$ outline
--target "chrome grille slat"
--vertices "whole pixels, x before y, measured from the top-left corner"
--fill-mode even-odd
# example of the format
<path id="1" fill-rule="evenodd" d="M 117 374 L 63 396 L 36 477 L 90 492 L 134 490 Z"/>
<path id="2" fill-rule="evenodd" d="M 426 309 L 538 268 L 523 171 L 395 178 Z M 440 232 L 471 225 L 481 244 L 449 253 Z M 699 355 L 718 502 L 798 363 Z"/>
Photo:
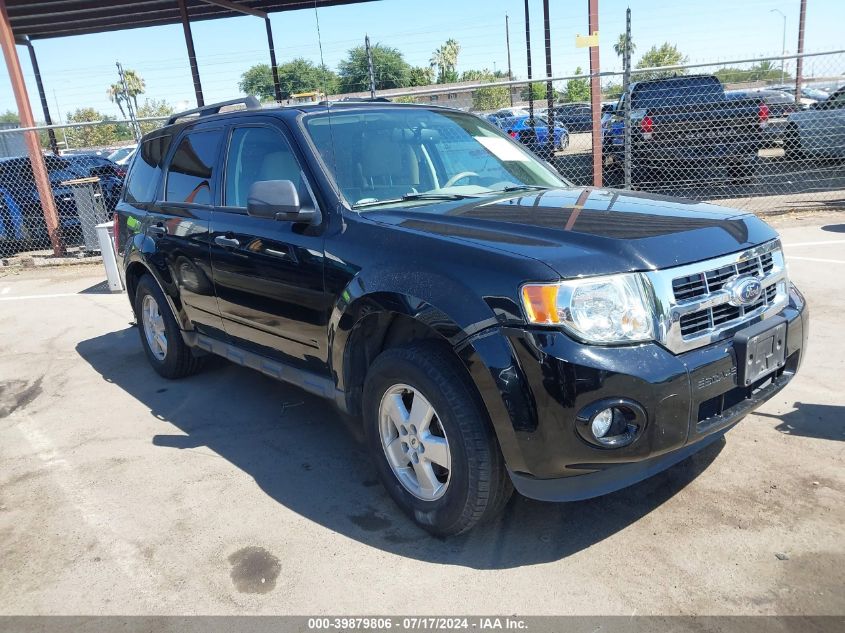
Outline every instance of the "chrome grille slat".
<path id="1" fill-rule="evenodd" d="M 652 285 L 658 310 L 658 333 L 660 341 L 673 352 L 680 353 L 726 338 L 739 329 L 759 319 L 768 317 L 783 308 L 788 301 L 786 269 L 779 240 L 773 241 L 741 252 L 694 264 L 646 273 Z M 725 286 L 732 278 L 747 275 L 760 279 L 763 295 L 753 304 L 746 306 L 736 306 L 730 303 L 731 295 Z"/>

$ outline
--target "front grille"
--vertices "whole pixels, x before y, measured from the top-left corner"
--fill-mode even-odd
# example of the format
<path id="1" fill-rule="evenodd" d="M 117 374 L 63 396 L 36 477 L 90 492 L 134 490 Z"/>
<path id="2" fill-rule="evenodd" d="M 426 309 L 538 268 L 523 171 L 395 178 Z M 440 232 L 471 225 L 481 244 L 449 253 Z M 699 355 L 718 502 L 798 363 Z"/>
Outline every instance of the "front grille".
<path id="1" fill-rule="evenodd" d="M 646 273 L 653 289 L 656 302 L 659 340 L 665 347 L 675 353 L 682 353 L 729 337 L 739 329 L 756 320 L 774 315 L 788 303 L 788 282 L 782 250 L 778 241 L 774 240 L 746 250 L 705 261 Z M 752 305 L 738 306 L 732 304 L 732 296 L 728 289 L 733 278 L 749 276 L 759 279 L 763 289 L 761 296 Z"/>
<path id="2" fill-rule="evenodd" d="M 705 271 L 701 273 L 675 278 L 672 283 L 674 298 L 679 303 L 706 298 L 713 293 L 723 289 L 728 281 L 738 276 L 750 275 L 761 279 L 772 270 L 774 265 L 771 251 L 763 254 Z M 757 302 L 748 306 L 736 306 L 725 303 L 687 313 L 680 318 L 680 328 L 682 336 L 687 337 L 734 322 L 773 303 L 776 295 L 776 286 L 768 286 Z"/>

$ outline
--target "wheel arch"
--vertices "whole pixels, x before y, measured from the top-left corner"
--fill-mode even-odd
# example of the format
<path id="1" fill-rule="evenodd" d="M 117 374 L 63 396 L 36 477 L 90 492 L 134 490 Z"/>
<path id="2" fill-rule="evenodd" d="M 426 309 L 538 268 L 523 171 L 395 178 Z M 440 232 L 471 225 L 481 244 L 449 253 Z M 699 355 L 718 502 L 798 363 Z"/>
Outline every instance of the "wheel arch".
<path id="1" fill-rule="evenodd" d="M 348 414 L 360 416 L 364 381 L 369 367 L 384 349 L 417 341 L 428 341 L 447 350 L 462 367 L 492 426 L 509 467 L 515 470 L 524 470 L 524 463 L 516 437 L 517 430 L 536 426 L 536 407 L 525 377 L 510 343 L 493 318 L 470 327 L 461 325 L 437 307 L 417 298 L 397 293 L 372 293 L 351 304 L 338 321 L 331 350 L 334 376 L 338 390 L 338 403 Z"/>

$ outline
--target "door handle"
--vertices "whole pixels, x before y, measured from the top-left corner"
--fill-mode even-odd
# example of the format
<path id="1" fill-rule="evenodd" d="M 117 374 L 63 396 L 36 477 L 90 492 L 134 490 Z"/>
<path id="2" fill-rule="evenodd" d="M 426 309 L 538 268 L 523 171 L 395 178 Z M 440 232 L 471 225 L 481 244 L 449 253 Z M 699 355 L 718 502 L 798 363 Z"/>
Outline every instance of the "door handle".
<path id="1" fill-rule="evenodd" d="M 158 224 L 149 226 L 146 231 L 155 237 L 162 237 L 167 235 L 167 228 L 160 223 Z"/>
<path id="2" fill-rule="evenodd" d="M 215 244 L 222 247 L 231 248 L 236 248 L 240 246 L 240 242 L 236 239 L 223 236 L 217 236 L 214 240 Z"/>

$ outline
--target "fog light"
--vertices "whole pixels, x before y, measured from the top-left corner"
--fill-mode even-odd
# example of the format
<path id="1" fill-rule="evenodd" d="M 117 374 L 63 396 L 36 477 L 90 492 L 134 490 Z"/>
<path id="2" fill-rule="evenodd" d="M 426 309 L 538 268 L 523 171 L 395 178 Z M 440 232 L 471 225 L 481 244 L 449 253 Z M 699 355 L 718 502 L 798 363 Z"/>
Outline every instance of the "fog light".
<path id="1" fill-rule="evenodd" d="M 647 416 L 643 407 L 637 402 L 623 398 L 608 398 L 591 403 L 584 407 L 576 416 L 575 431 L 588 443 L 601 448 L 610 449 L 618 449 L 629 445 L 641 435 L 647 423 Z"/>
<path id="2" fill-rule="evenodd" d="M 597 413 L 592 420 L 591 425 L 591 430 L 594 437 L 598 439 L 604 437 L 608 432 L 613 422 L 613 408 L 606 408 Z"/>

